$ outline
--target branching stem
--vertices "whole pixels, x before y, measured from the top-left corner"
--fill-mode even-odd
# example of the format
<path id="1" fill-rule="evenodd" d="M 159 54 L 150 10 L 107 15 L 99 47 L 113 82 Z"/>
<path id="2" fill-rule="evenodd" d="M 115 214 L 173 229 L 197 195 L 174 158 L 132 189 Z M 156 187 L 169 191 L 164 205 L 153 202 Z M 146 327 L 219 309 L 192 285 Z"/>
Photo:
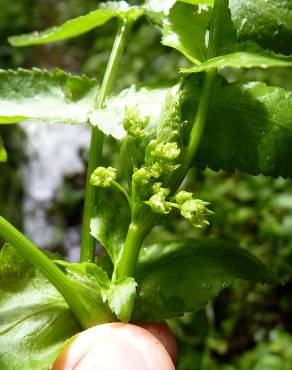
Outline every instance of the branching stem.
<path id="1" fill-rule="evenodd" d="M 217 74 L 216 69 L 206 72 L 202 93 L 200 97 L 199 103 L 189 140 L 182 165 L 177 171 L 175 171 L 169 182 L 168 186 L 171 190 L 171 194 L 174 194 L 184 179 L 189 169 L 192 165 L 193 160 L 199 146 L 207 118 Z M 150 213 L 145 216 L 144 222 L 138 225 L 132 222 L 130 225 L 126 239 L 119 262 L 113 276 L 113 279 L 134 275 L 136 265 L 140 249 L 146 233 L 150 231 L 154 224 L 155 215 Z M 208 57 L 211 58 L 216 55 L 218 32 L 218 28 L 220 25 L 220 12 L 223 0 L 214 0 L 213 17 L 210 33 L 210 40 L 208 50 Z"/>

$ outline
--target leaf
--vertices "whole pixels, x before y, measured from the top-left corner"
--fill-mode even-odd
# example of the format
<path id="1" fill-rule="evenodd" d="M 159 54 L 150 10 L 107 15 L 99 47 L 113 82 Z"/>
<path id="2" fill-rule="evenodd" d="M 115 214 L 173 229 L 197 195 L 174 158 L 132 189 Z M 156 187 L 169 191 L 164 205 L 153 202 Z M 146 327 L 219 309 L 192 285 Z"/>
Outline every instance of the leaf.
<path id="1" fill-rule="evenodd" d="M 137 19 L 143 14 L 143 10 L 138 7 L 130 7 L 125 1 L 113 2 L 109 1 L 100 8 L 85 15 L 67 21 L 63 24 L 59 26 L 50 28 L 40 32 L 34 32 L 22 35 L 9 37 L 10 44 L 17 47 L 22 46 L 34 45 L 59 41 L 78 36 L 104 24 L 112 18 L 115 17 Z"/>
<path id="2" fill-rule="evenodd" d="M 214 0 L 179 0 L 179 1 L 190 4 L 196 5 L 203 4 L 207 5 L 212 6 L 214 2 Z"/>
<path id="3" fill-rule="evenodd" d="M 234 279 L 244 279 L 264 283 L 270 283 L 274 281 L 272 275 L 264 265 L 247 251 L 238 247 L 227 241 L 212 239 L 195 238 L 153 245 L 142 249 L 137 267 L 136 279 L 138 283 L 138 295 L 135 306 L 133 320 L 160 322 L 167 318 L 171 318 L 181 314 L 201 308 L 210 300 L 217 296 L 223 288 L 231 284 Z"/>
<path id="4" fill-rule="evenodd" d="M 145 11 L 145 13 L 155 24 L 162 25 L 164 18 L 168 15 L 170 10 L 176 2 L 176 0 L 146 0 L 143 7 Z"/>
<path id="5" fill-rule="evenodd" d="M 236 35 L 236 31 L 232 20 L 229 5 L 229 0 L 222 0 L 220 4 L 220 11 L 217 18 L 216 23 L 217 23 L 216 28 L 216 35 L 215 37 L 216 41 L 214 47 L 215 48 L 214 52 L 215 56 L 223 54 L 230 53 L 237 50 L 240 46 L 237 39 Z M 212 18 L 211 22 L 214 22 Z"/>
<path id="6" fill-rule="evenodd" d="M 73 76 L 57 69 L 51 73 L 39 69 L 25 70 L 20 69 L 16 71 L 6 70 L 0 70 L 0 124 L 13 123 L 28 120 L 33 120 L 58 123 L 83 123 L 87 121 L 87 114 L 94 105 L 95 97 L 97 93 L 97 86 L 96 81 L 83 76 L 79 77 Z"/>
<path id="7" fill-rule="evenodd" d="M 130 221 L 130 212 L 129 207 L 125 199 L 120 194 L 113 190 L 109 189 L 99 189 L 99 203 L 95 210 L 90 223 L 91 235 L 93 236 L 101 243 L 108 253 L 113 263 L 117 260 L 121 249 L 124 243 Z"/>
<path id="8" fill-rule="evenodd" d="M 105 135 L 110 135 L 119 140 L 125 137 L 126 133 L 123 127 L 123 123 L 126 107 L 131 108 L 137 108 L 140 113 L 141 117 L 151 116 L 149 126 L 155 126 L 157 120 L 161 112 L 161 107 L 165 100 L 166 95 L 168 92 L 168 87 L 163 87 L 155 89 L 147 88 L 142 88 L 138 90 L 135 86 L 133 86 L 123 91 L 118 95 L 107 98 L 105 108 L 95 111 L 88 116 L 91 123 L 99 128 Z"/>
<path id="9" fill-rule="evenodd" d="M 213 58 L 197 66 L 189 68 L 184 69 L 180 70 L 185 73 L 195 73 L 205 71 L 216 68 L 232 67 L 233 68 L 249 68 L 258 67 L 262 68 L 275 67 L 292 67 L 292 59 L 287 57 L 279 56 L 269 53 L 264 52 L 260 53 L 242 52 L 234 52 L 236 53 L 227 54 Z"/>
<path id="10" fill-rule="evenodd" d="M 3 162 L 7 162 L 7 152 L 4 146 L 1 136 L 0 137 L 0 163 Z"/>
<path id="11" fill-rule="evenodd" d="M 205 41 L 205 35 L 206 33 L 210 15 L 208 11 L 203 10 L 199 13 L 192 5 L 179 2 L 171 9 L 169 16 L 164 20 L 163 27 L 163 33 L 162 44 L 176 49 L 186 56 L 191 61 L 195 64 L 198 64 L 207 58 L 207 47 Z"/>
<path id="12" fill-rule="evenodd" d="M 81 330 L 63 298 L 47 280 L 17 253 L 13 247 L 5 245 L 0 253 L 0 370 L 21 370 L 25 369 L 38 370 L 47 370 L 53 363 L 66 340 Z"/>
<path id="13" fill-rule="evenodd" d="M 126 277 L 114 282 L 110 284 L 107 288 L 102 290 L 103 296 L 108 303 L 111 309 L 122 322 L 129 322 L 132 314 L 135 300 L 136 296 L 136 290 L 137 284 L 133 277 Z"/>
<path id="14" fill-rule="evenodd" d="M 108 302 L 108 305 L 117 318 L 124 322 L 128 322 L 130 320 L 136 296 L 136 290 L 137 284 L 133 278 L 127 277 L 111 282 L 106 272 L 101 267 L 91 263 L 70 264 L 62 261 L 61 264 L 68 270 L 83 276 L 87 282 L 90 276 L 94 277 L 93 286 L 98 283 L 97 290 L 100 290 L 102 296 L 103 302 Z"/>
<path id="15" fill-rule="evenodd" d="M 292 35 L 292 2 L 289 0 L 271 0 L 265 1 L 243 0 L 230 0 L 230 6 L 234 23 L 240 40 L 243 41 L 252 40 L 258 43 L 264 48 L 271 49 L 278 53 L 289 55 L 292 54 L 292 45 L 291 41 Z"/>
<path id="16" fill-rule="evenodd" d="M 292 93 L 280 88 L 257 82 L 251 82 L 246 84 L 239 83 L 222 85 L 214 91 L 212 105 L 209 111 L 206 125 L 194 163 L 198 167 L 202 168 L 207 166 L 214 170 L 221 169 L 230 172 L 239 171 L 254 175 L 261 174 L 274 177 L 292 177 L 292 168 L 288 158 L 292 158 Z M 185 90 L 183 113 L 183 119 L 193 122 L 194 116 L 201 91 L 196 85 L 192 78 Z"/>

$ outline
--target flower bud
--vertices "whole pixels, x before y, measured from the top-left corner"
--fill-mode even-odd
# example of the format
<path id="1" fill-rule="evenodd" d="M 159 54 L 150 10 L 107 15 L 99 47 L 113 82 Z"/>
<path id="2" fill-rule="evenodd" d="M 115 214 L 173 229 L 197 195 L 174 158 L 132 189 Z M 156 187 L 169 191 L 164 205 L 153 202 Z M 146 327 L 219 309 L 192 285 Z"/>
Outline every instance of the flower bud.
<path id="1" fill-rule="evenodd" d="M 102 187 L 107 187 L 111 186 L 113 182 L 116 178 L 116 169 L 111 167 L 106 167 L 108 168 L 102 167 L 97 167 L 92 174 L 91 177 L 90 181 L 91 185 Z"/>
<path id="2" fill-rule="evenodd" d="M 150 119 L 150 116 L 142 117 L 141 118 L 139 110 L 136 107 L 130 108 L 126 107 L 124 120 L 123 121 L 123 126 L 125 130 L 126 130 L 128 134 L 134 137 L 143 137 L 147 135 L 147 133 L 145 129 L 149 123 Z"/>

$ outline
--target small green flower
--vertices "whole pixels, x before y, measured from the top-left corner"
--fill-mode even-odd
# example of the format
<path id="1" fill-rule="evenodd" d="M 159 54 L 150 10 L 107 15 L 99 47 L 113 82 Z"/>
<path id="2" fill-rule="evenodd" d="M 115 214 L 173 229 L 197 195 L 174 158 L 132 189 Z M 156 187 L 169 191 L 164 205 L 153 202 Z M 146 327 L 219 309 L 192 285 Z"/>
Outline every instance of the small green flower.
<path id="1" fill-rule="evenodd" d="M 178 164 L 174 164 L 162 162 L 155 162 L 150 168 L 152 177 L 156 179 L 163 175 L 169 175 L 173 173 L 176 169 L 180 167 L 180 165 Z"/>
<path id="2" fill-rule="evenodd" d="M 111 167 L 106 167 L 108 168 L 102 167 L 97 167 L 92 174 L 91 177 L 90 181 L 91 185 L 102 187 L 107 187 L 111 186 L 113 182 L 116 178 L 116 169 Z"/>
<path id="3" fill-rule="evenodd" d="M 209 221 L 206 218 L 207 215 L 213 214 L 212 210 L 211 212 L 206 206 L 210 203 L 197 199 L 188 199 L 180 205 L 180 211 L 182 216 L 186 219 L 194 226 L 200 228 L 204 227 L 209 225 Z"/>
<path id="4" fill-rule="evenodd" d="M 144 186 L 149 184 L 152 177 L 151 172 L 151 170 L 146 166 L 135 170 L 133 174 L 132 179 L 135 185 L 139 187 L 140 186 Z"/>
<path id="5" fill-rule="evenodd" d="M 125 130 L 126 130 L 128 134 L 134 137 L 144 137 L 148 134 L 145 130 L 145 129 L 148 125 L 150 120 L 150 116 L 142 117 L 141 118 L 140 113 L 139 111 L 136 107 L 130 108 L 126 107 L 125 112 L 125 116 L 123 122 L 123 126 Z"/>
<path id="6" fill-rule="evenodd" d="M 190 192 L 185 191 L 181 191 L 176 194 L 175 199 L 176 203 L 180 205 L 187 201 L 187 200 L 191 200 L 193 198 L 193 194 Z"/>
<path id="7" fill-rule="evenodd" d="M 167 214 L 171 211 L 171 205 L 167 202 L 165 198 L 169 195 L 170 191 L 168 188 L 161 188 L 162 184 L 160 183 L 156 183 L 153 185 L 153 189 L 154 193 L 149 200 L 150 201 L 144 202 L 149 205 L 154 213 Z"/>
<path id="8" fill-rule="evenodd" d="M 157 141 L 156 140 L 152 140 L 149 145 L 151 145 L 153 149 L 151 151 L 151 156 L 155 159 L 153 160 L 170 161 L 174 161 L 180 154 L 180 150 L 176 142 L 161 143 L 157 143 Z"/>

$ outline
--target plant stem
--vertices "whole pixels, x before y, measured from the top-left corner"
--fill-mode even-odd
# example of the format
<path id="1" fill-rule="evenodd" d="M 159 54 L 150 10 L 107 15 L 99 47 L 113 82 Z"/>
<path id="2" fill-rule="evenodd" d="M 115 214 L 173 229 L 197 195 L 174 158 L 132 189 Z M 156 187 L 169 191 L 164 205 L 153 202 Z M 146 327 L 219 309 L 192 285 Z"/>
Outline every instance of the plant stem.
<path id="1" fill-rule="evenodd" d="M 82 234 L 80 258 L 80 261 L 87 261 L 92 262 L 95 257 L 95 239 L 90 234 L 90 221 L 92 214 L 92 212 L 96 204 L 98 193 L 98 189 L 90 184 L 90 179 L 91 175 L 95 169 L 101 162 L 104 134 L 96 127 L 92 127 L 88 166 L 87 171 L 84 208 L 83 213 Z M 110 92 L 123 51 L 133 22 L 132 20 L 119 20 L 119 25 L 116 37 L 108 63 L 101 87 L 97 96 L 95 109 L 101 109 L 103 106 L 106 98 Z"/>
<path id="2" fill-rule="evenodd" d="M 82 328 L 88 328 L 98 321 L 99 322 L 108 322 L 113 320 L 113 318 L 105 309 L 102 305 L 98 306 L 94 301 L 94 305 L 84 297 L 83 299 L 81 292 L 77 287 L 42 251 L 5 219 L 0 215 L 0 236 L 5 240 L 10 243 L 37 269 L 50 281 L 63 297 L 67 303 L 76 318 L 80 324 Z"/>
<path id="3" fill-rule="evenodd" d="M 182 165 L 174 174 L 171 178 L 169 184 L 170 190 L 174 193 L 182 182 L 192 164 L 193 159 L 196 153 L 202 136 L 208 113 L 211 101 L 213 88 L 215 84 L 217 73 L 215 69 L 206 73 L 203 88 L 195 118 L 191 132 L 189 141 L 183 161 Z M 132 221 L 129 227 L 125 243 L 120 258 L 113 275 L 113 280 L 121 278 L 125 276 L 134 276 L 137 261 L 141 246 L 146 234 L 151 230 L 154 224 L 155 217 L 151 212 L 144 217 L 143 221 L 140 220 L 138 224 Z M 215 0 L 214 6 L 213 17 L 214 17 L 210 32 L 211 37 L 208 49 L 210 59 L 216 51 L 218 32 L 217 28 L 220 21 L 220 11 L 222 0 Z"/>
<path id="4" fill-rule="evenodd" d="M 211 99 L 213 89 L 216 79 L 217 74 L 215 70 L 213 70 L 206 73 L 202 93 L 200 97 L 199 103 L 195 119 L 192 128 L 190 136 L 188 145 L 184 156 L 183 161 L 180 167 L 174 174 L 171 178 L 169 182 L 169 187 L 172 193 L 175 193 L 181 184 L 187 173 L 192 165 L 193 160 L 197 151 L 204 129 L 207 117 Z"/>
<path id="5" fill-rule="evenodd" d="M 121 278 L 126 276 L 133 277 L 134 275 L 137 262 L 141 246 L 147 232 L 151 224 L 152 219 L 151 214 L 143 221 L 143 227 L 141 223 L 138 224 L 132 221 L 129 227 L 124 246 L 123 245 L 122 253 L 117 264 L 116 264 L 112 280 L 114 281 Z"/>
<path id="6" fill-rule="evenodd" d="M 212 98 L 212 94 L 217 78 L 217 70 L 214 69 L 207 72 L 205 76 L 202 93 L 200 97 L 199 103 L 189 140 L 181 167 L 174 173 L 169 182 L 169 186 L 172 193 L 175 193 L 184 179 L 190 168 L 199 146 L 207 119 L 208 113 Z M 208 58 L 212 58 L 216 56 L 217 47 L 221 18 L 221 13 L 222 5 L 224 0 L 215 0 L 214 3 L 212 20 L 210 30 L 210 39 L 208 47 Z"/>
<path id="7" fill-rule="evenodd" d="M 118 190 L 124 195 L 131 209 L 132 209 L 132 202 L 130 196 L 125 188 L 117 182 L 115 181 L 112 182 L 112 183 L 116 188 Z"/>

